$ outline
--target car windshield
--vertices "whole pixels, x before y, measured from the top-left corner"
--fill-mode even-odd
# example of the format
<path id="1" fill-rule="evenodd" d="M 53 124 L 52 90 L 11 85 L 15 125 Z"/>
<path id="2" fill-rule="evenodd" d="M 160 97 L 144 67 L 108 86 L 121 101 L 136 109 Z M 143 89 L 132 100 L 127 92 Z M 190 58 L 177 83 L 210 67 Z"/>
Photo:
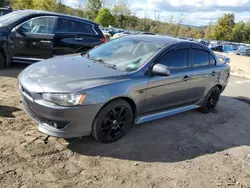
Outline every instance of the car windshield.
<path id="1" fill-rule="evenodd" d="M 10 13 L 0 17 L 0 26 L 6 26 L 10 25 L 18 20 L 24 16 L 28 15 L 28 12 L 19 11 L 15 11 L 15 12 Z"/>
<path id="2" fill-rule="evenodd" d="M 134 71 L 138 69 L 144 65 L 148 60 L 160 50 L 163 46 L 147 41 L 146 41 L 139 39 L 127 37 L 123 37 L 114 40 L 95 48 L 87 53 L 87 57 L 90 59 L 105 63 L 110 65 L 114 68 L 117 68 L 126 71 Z"/>

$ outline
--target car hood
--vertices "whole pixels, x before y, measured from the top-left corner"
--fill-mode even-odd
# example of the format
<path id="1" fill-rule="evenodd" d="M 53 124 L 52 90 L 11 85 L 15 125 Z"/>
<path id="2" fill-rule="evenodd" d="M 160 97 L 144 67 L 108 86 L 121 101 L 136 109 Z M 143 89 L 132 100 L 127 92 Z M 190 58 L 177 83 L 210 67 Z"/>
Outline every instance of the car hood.
<path id="1" fill-rule="evenodd" d="M 84 89 L 97 86 L 102 84 L 116 81 L 123 78 L 127 75 L 127 72 L 111 68 L 104 65 L 100 63 L 94 62 L 84 57 L 79 54 L 72 55 L 62 56 L 39 62 L 32 65 L 25 69 L 19 76 L 19 82 L 24 85 L 26 84 L 21 81 L 26 80 L 28 76 L 31 80 L 36 83 L 41 87 L 44 92 L 70 92 L 75 91 L 80 89 Z M 25 88 L 29 89 L 28 84 Z"/>

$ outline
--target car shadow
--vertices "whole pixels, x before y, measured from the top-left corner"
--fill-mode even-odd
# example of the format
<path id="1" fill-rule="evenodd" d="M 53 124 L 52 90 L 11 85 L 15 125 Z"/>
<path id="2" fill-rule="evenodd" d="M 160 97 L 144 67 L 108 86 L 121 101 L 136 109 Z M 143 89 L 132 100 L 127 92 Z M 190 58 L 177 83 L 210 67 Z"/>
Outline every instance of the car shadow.
<path id="1" fill-rule="evenodd" d="M 191 111 L 139 125 L 133 126 L 124 138 L 114 143 L 107 144 L 99 143 L 90 137 L 70 139 L 67 139 L 68 144 L 68 148 L 74 152 L 87 156 L 97 156 L 128 160 L 147 162 L 173 162 L 189 160 L 197 157 L 222 151 L 234 147 L 244 145 L 250 145 L 250 139 L 249 135 L 250 131 L 250 119 L 249 114 L 250 110 L 248 104 L 227 96 L 222 96 L 216 109 L 213 113 L 207 114 L 203 114 L 196 110 Z"/>
<path id="2" fill-rule="evenodd" d="M 0 117 L 3 117 L 14 118 L 16 117 L 12 114 L 15 112 L 19 111 L 21 110 L 15 107 L 5 106 L 1 106 L 0 104 Z"/>
<path id="3" fill-rule="evenodd" d="M 17 64 L 13 63 L 10 67 L 5 68 L 2 70 L 0 70 L 0 76 L 5 77 L 17 78 L 17 77 L 21 71 L 25 69 L 27 66 L 28 68 L 28 64 Z"/>

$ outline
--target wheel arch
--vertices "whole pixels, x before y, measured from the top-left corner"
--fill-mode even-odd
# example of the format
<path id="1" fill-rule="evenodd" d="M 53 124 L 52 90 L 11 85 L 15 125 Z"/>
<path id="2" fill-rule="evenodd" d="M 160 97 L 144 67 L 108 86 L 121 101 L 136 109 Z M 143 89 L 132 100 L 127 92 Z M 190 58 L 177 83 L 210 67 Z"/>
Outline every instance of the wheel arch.
<path id="1" fill-rule="evenodd" d="M 218 84 L 213 87 L 218 87 L 222 93 L 222 88 L 223 88 L 221 84 Z"/>
<path id="2" fill-rule="evenodd" d="M 0 53 L 2 53 L 5 59 L 4 66 L 5 68 L 7 65 L 7 58 L 6 53 L 3 47 L 1 45 L 0 48 Z"/>
<path id="3" fill-rule="evenodd" d="M 102 109 L 108 104 L 113 101 L 121 99 L 122 100 L 126 101 L 131 107 L 133 112 L 134 118 L 135 119 L 137 112 L 137 108 L 136 104 L 132 98 L 128 96 L 118 96 L 109 100 L 105 103 L 101 106 L 103 107 L 101 107 L 96 115 L 96 117 L 101 110 Z"/>

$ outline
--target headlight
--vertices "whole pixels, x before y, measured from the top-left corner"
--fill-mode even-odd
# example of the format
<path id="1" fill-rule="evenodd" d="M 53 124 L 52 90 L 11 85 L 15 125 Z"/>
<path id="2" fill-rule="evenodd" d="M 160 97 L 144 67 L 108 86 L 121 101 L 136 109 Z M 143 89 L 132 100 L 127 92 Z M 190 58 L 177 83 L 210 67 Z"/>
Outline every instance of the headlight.
<path id="1" fill-rule="evenodd" d="M 43 93 L 42 96 L 43 99 L 50 102 L 57 104 L 61 106 L 76 106 L 82 104 L 86 96 L 87 95 L 75 94 L 59 94 L 47 93 Z"/>

